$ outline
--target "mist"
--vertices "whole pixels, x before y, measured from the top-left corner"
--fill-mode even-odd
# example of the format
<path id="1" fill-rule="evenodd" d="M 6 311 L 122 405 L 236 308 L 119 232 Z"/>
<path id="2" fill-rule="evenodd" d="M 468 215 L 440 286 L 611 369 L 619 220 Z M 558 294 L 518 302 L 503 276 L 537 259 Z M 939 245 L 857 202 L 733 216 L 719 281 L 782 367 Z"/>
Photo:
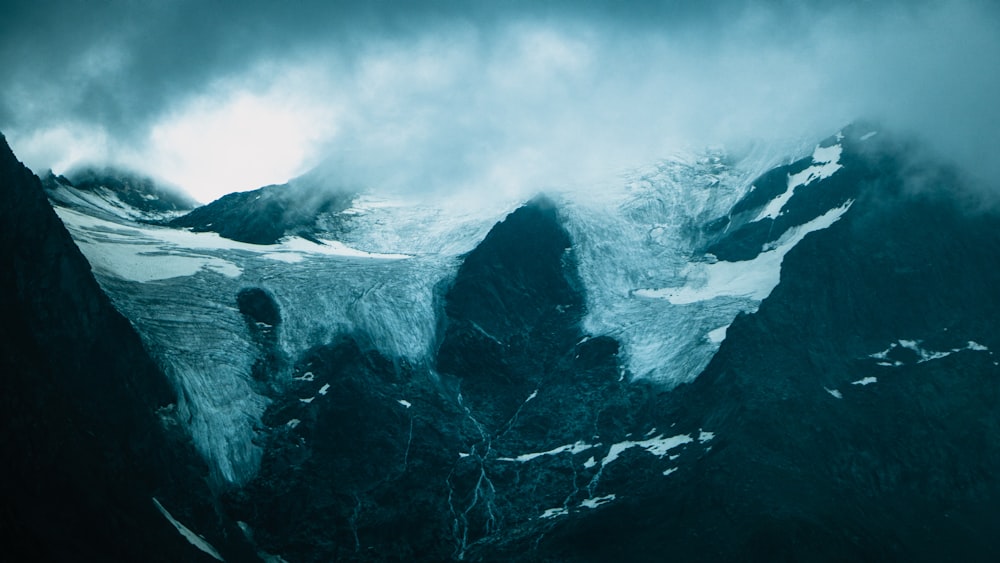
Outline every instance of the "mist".
<path id="1" fill-rule="evenodd" d="M 129 167 L 182 187 L 201 201 L 290 179 L 320 165 L 332 187 L 375 188 L 420 194 L 464 192 L 514 195 L 563 186 L 593 185 L 682 150 L 815 141 L 860 118 L 874 120 L 898 134 L 914 135 L 985 184 L 1000 172 L 993 150 L 1000 145 L 1000 72 L 1000 8 L 989 2 L 719 2 L 707 7 L 674 1 L 632 5 L 555 3 L 542 6 L 516 2 L 475 8 L 447 2 L 348 4 L 296 3 L 294 9 L 263 3 L 178 3 L 13 4 L 0 26 L 0 127 L 17 153 L 36 173 L 52 167 L 58 173 L 84 163 Z"/>

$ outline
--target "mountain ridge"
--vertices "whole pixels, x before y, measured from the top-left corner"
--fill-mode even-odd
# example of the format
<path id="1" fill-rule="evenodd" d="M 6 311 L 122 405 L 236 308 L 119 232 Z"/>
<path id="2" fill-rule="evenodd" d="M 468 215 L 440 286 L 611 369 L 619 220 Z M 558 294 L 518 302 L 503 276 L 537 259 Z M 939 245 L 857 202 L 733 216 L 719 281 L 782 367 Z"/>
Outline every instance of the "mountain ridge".
<path id="1" fill-rule="evenodd" d="M 536 198 L 491 222 L 469 251 L 453 255 L 269 257 L 240 248 L 208 248 L 212 259 L 232 261 L 234 270 L 204 268 L 172 278 L 129 282 L 104 271 L 101 285 L 132 313 L 160 304 L 167 318 L 135 321 L 148 344 L 175 339 L 186 318 L 217 325 L 226 350 L 247 356 L 221 358 L 233 374 L 201 369 L 204 387 L 223 400 L 224 387 L 244 378 L 261 415 L 252 424 L 250 443 L 260 449 L 260 464 L 245 481 L 215 484 L 221 513 L 239 523 L 260 558 L 275 554 L 288 561 L 409 559 L 578 561 L 633 560 L 938 560 L 948 557 L 985 561 L 997 549 L 995 503 L 1000 500 L 1000 449 L 989 439 L 1000 430 L 996 286 L 1000 281 L 1000 215 L 988 210 L 970 214 L 957 196 L 959 178 L 929 160 L 918 177 L 894 138 L 859 124 L 815 145 L 812 154 L 766 173 L 697 230 L 684 225 L 684 265 L 662 249 L 679 241 L 655 213 L 661 199 L 639 210 L 637 224 L 658 260 L 644 264 L 653 273 L 633 278 L 625 297 L 640 308 L 676 316 L 673 330 L 686 333 L 684 355 L 711 352 L 706 366 L 685 381 L 657 380 L 629 370 L 630 343 L 619 331 L 591 331 L 593 277 L 584 277 L 586 245 L 612 244 L 609 268 L 631 257 L 607 225 L 584 231 L 579 222 L 594 219 L 558 198 Z M 429 359 L 395 352 L 378 341 L 427 327 L 435 328 Z M 189 348 L 159 350 L 159 359 L 220 345 L 199 333 Z M 412 312 L 425 289 L 433 301 L 430 320 Z M 232 404 L 207 403 L 198 425 Z M 368 210 L 358 206 L 345 230 L 361 225 Z M 128 241 L 118 237 L 88 252 L 108 251 Z M 394 226 L 375 215 L 373 237 Z M 401 279 L 406 300 L 383 290 Z M 285 236 L 290 223 L 277 222 L 273 236 Z M 74 226 L 77 237 L 103 232 Z M 192 375 L 172 364 L 175 378 Z M 185 296 L 173 310 L 170 295 Z M 235 411 L 244 420 L 255 411 Z"/>

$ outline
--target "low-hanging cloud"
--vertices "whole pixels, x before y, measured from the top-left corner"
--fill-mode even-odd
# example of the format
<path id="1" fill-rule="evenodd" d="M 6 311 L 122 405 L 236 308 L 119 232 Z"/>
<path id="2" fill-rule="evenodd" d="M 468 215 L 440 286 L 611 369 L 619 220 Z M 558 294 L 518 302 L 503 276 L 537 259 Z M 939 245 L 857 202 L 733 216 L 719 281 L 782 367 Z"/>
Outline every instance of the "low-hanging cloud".
<path id="1" fill-rule="evenodd" d="M 683 2 L 649 2 L 624 7 L 614 4 L 491 5 L 474 9 L 446 2 L 369 4 L 297 3 L 295 10 L 269 3 L 232 5 L 181 1 L 170 3 L 68 3 L 60 7 L 14 6 L 0 28 L 0 128 L 32 168 L 65 168 L 87 161 L 128 165 L 181 185 L 201 199 L 284 180 L 322 162 L 331 184 L 417 191 L 466 189 L 512 193 L 594 181 L 626 168 L 644 165 L 682 148 L 819 138 L 858 118 L 877 119 L 891 129 L 924 137 L 939 151 L 983 178 L 1000 172 L 992 151 L 1000 145 L 1000 73 L 1000 10 L 988 2 L 826 3 L 720 2 L 704 8 Z"/>

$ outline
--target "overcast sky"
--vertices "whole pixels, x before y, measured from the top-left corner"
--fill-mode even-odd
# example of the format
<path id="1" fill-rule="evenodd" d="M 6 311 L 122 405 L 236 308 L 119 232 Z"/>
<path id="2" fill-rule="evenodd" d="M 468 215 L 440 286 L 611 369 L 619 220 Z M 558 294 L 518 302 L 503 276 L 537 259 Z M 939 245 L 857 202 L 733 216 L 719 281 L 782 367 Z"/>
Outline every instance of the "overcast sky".
<path id="1" fill-rule="evenodd" d="M 440 2 L 219 1 L 215 0 L 4 2 L 0 30 L 0 127 L 21 159 L 38 172 L 51 167 L 59 173 L 84 162 L 125 165 L 179 185 L 201 200 L 287 180 L 325 160 L 339 183 L 421 191 L 471 188 L 514 193 L 588 181 L 652 162 L 679 149 L 820 137 L 859 117 L 876 118 L 892 129 L 923 134 L 951 159 L 1000 174 L 1000 117 L 1000 3 L 988 1 L 656 2 L 496 2 L 492 3 Z"/>

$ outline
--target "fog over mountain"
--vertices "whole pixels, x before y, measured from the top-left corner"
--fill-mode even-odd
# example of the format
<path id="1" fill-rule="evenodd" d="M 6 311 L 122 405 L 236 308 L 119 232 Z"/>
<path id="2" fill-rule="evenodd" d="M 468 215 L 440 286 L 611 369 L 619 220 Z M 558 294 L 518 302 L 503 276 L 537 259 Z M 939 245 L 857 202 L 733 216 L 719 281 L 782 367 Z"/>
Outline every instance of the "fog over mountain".
<path id="1" fill-rule="evenodd" d="M 982 1 L 451 2 L 297 2 L 161 0 L 29 3 L 17 0 L 0 9 L 0 448 L 0 533 L 8 559 L 19 561 L 287 562 L 346 561 L 993 561 L 1000 550 L 1000 299 L 1000 126 L 1000 4 Z"/>
<path id="2" fill-rule="evenodd" d="M 1000 172 L 992 153 L 998 141 L 1000 78 L 994 70 L 1000 57 L 1000 11 L 995 3 L 970 1 L 878 2 L 747 2 L 551 3 L 508 2 L 471 7 L 459 2 L 294 3 L 294 8 L 270 2 L 13 2 L 6 2 L 0 28 L 0 127 L 19 156 L 37 172 L 51 167 L 58 173 L 80 164 L 112 164 L 136 169 L 183 187 L 201 201 L 290 179 L 325 161 L 346 186 L 374 185 L 408 191 L 475 189 L 477 193 L 527 193 L 555 185 L 590 183 L 688 147 L 724 145 L 738 151 L 755 142 L 812 142 L 856 118 L 872 118 L 897 131 L 916 133 L 981 179 Z"/>

